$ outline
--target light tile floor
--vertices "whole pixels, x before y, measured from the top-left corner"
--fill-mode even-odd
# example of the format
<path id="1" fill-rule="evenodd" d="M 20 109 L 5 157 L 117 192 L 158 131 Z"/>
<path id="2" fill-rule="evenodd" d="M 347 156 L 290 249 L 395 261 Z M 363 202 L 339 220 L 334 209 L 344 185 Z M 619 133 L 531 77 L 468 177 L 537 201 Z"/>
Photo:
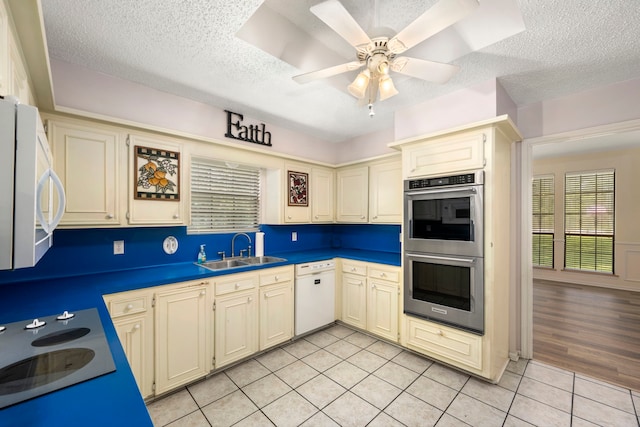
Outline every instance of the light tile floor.
<path id="1" fill-rule="evenodd" d="M 444 427 L 457 426 L 585 426 L 638 426 L 639 393 L 534 361 L 522 360 L 510 363 L 500 383 L 492 385 L 342 325 L 335 325 L 251 359 L 149 404 L 148 409 L 156 427 L 237 426 L 432 426 Z"/>

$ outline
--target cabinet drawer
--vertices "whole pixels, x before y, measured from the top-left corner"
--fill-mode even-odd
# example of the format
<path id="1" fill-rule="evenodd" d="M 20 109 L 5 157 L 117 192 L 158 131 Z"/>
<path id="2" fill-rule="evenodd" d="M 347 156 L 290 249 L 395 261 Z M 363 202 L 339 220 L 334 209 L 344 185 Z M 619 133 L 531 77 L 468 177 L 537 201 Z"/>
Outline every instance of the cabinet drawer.
<path id="1" fill-rule="evenodd" d="M 447 362 L 462 368 L 473 368 L 478 370 L 482 370 L 482 337 L 454 329 L 430 322 L 417 319 L 407 316 L 408 338 L 407 345 L 429 355 L 436 356 L 440 356 Z"/>
<path id="2" fill-rule="evenodd" d="M 369 277 L 379 279 L 385 280 L 398 283 L 400 279 L 399 271 L 392 269 L 387 269 L 383 267 L 369 267 Z"/>
<path id="3" fill-rule="evenodd" d="M 363 264 L 355 263 L 346 261 L 348 262 L 343 261 L 342 264 L 342 271 L 343 273 L 347 273 L 366 276 L 367 272 L 367 268 L 365 264 Z"/>
<path id="4" fill-rule="evenodd" d="M 138 297 L 134 297 L 114 299 L 108 302 L 108 308 L 112 318 L 146 312 L 149 308 L 149 299 L 143 295 Z"/>
<path id="5" fill-rule="evenodd" d="M 260 286 L 263 286 L 291 281 L 293 280 L 293 266 L 289 266 L 281 268 L 273 268 L 265 270 L 259 274 L 259 280 Z"/>
<path id="6" fill-rule="evenodd" d="M 257 277 L 252 275 L 253 276 L 246 276 L 241 276 L 235 277 L 231 276 L 224 280 L 220 281 L 216 281 L 215 288 L 215 295 L 222 295 L 227 294 L 233 292 L 251 289 L 256 287 Z"/>

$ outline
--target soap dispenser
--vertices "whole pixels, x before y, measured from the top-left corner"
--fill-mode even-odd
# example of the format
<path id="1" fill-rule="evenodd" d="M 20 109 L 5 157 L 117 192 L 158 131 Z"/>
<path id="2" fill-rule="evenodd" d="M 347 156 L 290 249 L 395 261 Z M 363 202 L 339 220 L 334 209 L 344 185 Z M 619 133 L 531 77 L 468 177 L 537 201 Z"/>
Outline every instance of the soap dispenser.
<path id="1" fill-rule="evenodd" d="M 200 251 L 199 251 L 197 260 L 198 264 L 201 264 L 205 262 L 206 261 L 206 257 L 205 248 L 204 250 L 205 245 L 203 244 L 201 245 L 200 246 Z"/>

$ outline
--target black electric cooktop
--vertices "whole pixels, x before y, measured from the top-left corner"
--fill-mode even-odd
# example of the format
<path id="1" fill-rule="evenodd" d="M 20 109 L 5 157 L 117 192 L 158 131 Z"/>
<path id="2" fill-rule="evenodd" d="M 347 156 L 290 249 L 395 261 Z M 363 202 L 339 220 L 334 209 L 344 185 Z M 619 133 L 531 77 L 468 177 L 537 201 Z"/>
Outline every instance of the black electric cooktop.
<path id="1" fill-rule="evenodd" d="M 2 408 L 115 371 L 115 366 L 104 332 L 97 309 L 91 308 L 70 313 L 66 312 L 50 316 L 0 325 L 0 408 Z"/>

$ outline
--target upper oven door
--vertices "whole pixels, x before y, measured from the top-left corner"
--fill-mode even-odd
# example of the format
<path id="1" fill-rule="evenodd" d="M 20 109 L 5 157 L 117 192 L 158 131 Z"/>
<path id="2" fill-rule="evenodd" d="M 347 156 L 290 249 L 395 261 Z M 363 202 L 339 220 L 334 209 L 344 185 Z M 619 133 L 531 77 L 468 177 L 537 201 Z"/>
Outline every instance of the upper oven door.
<path id="1" fill-rule="evenodd" d="M 471 185 L 469 186 L 447 187 L 404 191 L 404 238 L 405 250 L 422 252 L 476 256 L 483 256 L 483 185 Z"/>

